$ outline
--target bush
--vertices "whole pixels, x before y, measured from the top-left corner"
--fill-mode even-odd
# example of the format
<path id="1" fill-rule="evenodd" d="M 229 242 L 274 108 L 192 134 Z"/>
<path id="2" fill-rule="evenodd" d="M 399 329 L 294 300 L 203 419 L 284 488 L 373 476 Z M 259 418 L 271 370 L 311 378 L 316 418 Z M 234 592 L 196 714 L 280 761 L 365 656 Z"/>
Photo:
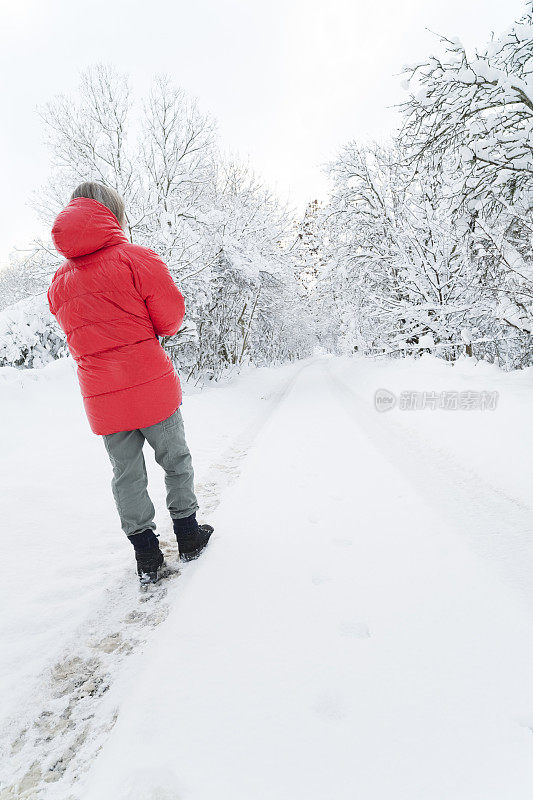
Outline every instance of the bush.
<path id="1" fill-rule="evenodd" d="M 26 368 L 41 367 L 68 354 L 66 339 L 49 310 L 45 293 L 32 297 L 26 298 L 0 312 L 0 366 L 10 366 Z"/>

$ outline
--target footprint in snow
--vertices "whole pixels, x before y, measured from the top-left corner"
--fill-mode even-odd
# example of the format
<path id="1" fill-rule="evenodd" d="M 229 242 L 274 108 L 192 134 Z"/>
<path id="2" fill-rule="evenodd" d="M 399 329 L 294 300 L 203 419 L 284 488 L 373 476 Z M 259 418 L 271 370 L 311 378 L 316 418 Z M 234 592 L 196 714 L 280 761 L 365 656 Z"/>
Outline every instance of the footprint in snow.
<path id="1" fill-rule="evenodd" d="M 341 622 L 339 626 L 339 632 L 341 636 L 349 638 L 366 639 L 371 638 L 371 631 L 365 623 L 355 619 L 348 619 Z"/>
<path id="2" fill-rule="evenodd" d="M 340 547 L 345 548 L 349 547 L 353 545 L 353 539 L 349 537 L 345 536 L 336 536 L 331 539 L 332 543 L 336 546 Z"/>
<path id="3" fill-rule="evenodd" d="M 325 575 L 318 571 L 314 571 L 311 578 L 313 585 L 317 586 L 325 583 L 330 580 L 329 576 Z"/>
<path id="4" fill-rule="evenodd" d="M 347 708 L 343 696 L 336 691 L 332 690 L 323 693 L 317 697 L 314 706 L 314 710 L 317 716 L 328 722 L 335 722 L 341 720 L 347 716 Z"/>

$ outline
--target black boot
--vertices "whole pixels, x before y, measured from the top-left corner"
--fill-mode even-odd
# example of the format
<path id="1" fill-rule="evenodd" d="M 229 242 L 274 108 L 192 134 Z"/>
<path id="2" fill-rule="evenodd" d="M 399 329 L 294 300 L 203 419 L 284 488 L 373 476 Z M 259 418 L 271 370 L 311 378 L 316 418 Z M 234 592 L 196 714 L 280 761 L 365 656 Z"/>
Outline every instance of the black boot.
<path id="1" fill-rule="evenodd" d="M 201 553 L 208 543 L 210 537 L 214 530 L 212 526 L 205 524 L 199 525 L 196 519 L 196 513 L 188 517 L 179 519 L 173 519 L 173 525 L 175 534 L 177 539 L 180 556 L 181 561 L 190 561 L 196 559 Z"/>
<path id="2" fill-rule="evenodd" d="M 137 570 L 141 584 L 154 583 L 159 579 L 158 570 L 164 565 L 164 557 L 159 547 L 158 538 L 150 528 L 129 537 L 134 547 L 137 566 Z"/>

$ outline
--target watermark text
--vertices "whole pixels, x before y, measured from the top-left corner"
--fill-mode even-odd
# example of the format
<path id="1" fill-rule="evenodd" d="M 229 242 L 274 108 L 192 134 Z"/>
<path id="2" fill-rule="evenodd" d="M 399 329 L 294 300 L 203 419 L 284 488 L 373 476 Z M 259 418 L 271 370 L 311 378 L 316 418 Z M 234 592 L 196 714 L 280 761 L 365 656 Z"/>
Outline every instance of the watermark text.
<path id="1" fill-rule="evenodd" d="M 464 410 L 496 410 L 499 397 L 498 391 L 483 390 L 479 391 L 471 390 L 457 391 L 453 390 L 439 391 L 423 391 L 409 390 L 401 391 L 397 397 L 391 390 L 381 388 L 374 393 L 374 406 L 377 411 L 384 412 L 396 407 L 400 410 Z"/>

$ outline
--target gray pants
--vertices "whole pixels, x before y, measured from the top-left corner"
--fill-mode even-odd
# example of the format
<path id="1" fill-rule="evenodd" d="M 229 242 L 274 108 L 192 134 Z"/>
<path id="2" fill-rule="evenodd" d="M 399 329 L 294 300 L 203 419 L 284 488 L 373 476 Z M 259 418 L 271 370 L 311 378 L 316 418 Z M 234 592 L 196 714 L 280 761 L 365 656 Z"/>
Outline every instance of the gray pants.
<path id="1" fill-rule="evenodd" d="M 130 536 L 146 529 L 155 530 L 156 526 L 154 522 L 155 510 L 147 491 L 147 475 L 143 452 L 143 446 L 146 439 L 154 450 L 157 463 L 165 469 L 165 480 L 167 492 L 167 506 L 172 518 L 184 518 L 196 512 L 198 505 L 194 490 L 194 475 L 190 453 L 186 443 L 182 417 L 179 409 L 165 420 L 149 427 L 102 436 L 113 468 L 112 488 L 123 531 Z"/>

